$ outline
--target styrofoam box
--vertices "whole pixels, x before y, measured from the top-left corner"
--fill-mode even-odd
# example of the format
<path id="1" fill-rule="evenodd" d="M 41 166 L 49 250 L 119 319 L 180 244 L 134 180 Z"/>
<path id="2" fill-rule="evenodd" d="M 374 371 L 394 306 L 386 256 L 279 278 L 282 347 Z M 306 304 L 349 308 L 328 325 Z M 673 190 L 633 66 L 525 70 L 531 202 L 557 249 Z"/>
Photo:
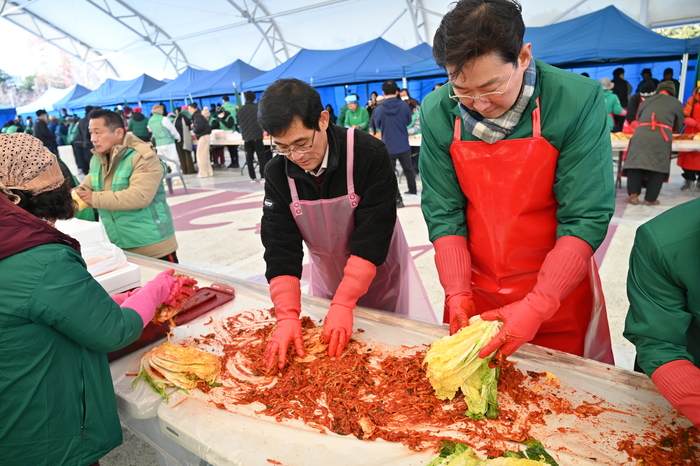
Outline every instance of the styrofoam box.
<path id="1" fill-rule="evenodd" d="M 105 274 L 94 277 L 110 295 L 126 291 L 133 288 L 141 286 L 141 278 L 140 267 L 136 264 L 129 263 L 126 267 L 121 268 Z"/>

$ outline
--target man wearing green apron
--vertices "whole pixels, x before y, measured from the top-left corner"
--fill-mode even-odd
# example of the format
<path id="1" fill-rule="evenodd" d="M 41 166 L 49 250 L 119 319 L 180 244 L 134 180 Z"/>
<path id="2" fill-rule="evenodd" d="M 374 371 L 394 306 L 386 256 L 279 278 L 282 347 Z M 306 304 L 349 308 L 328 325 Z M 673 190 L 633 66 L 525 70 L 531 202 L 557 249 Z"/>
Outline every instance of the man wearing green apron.
<path id="1" fill-rule="evenodd" d="M 438 64 L 446 69 L 451 82 L 428 95 L 421 106 L 421 145 L 422 208 L 436 253 L 435 261 L 445 293 L 444 321 L 450 323 L 452 334 L 468 324 L 468 319 L 478 313 L 486 320 L 502 320 L 503 330 L 479 353 L 483 358 L 498 350 L 507 357 L 527 342 L 611 363 L 613 359 L 606 313 L 593 253 L 603 240 L 615 207 L 611 144 L 606 124 L 605 102 L 598 82 L 550 66 L 533 58 L 532 44 L 523 44 L 524 26 L 519 3 L 508 0 L 460 0 L 444 18 L 435 35 L 433 53 Z"/>

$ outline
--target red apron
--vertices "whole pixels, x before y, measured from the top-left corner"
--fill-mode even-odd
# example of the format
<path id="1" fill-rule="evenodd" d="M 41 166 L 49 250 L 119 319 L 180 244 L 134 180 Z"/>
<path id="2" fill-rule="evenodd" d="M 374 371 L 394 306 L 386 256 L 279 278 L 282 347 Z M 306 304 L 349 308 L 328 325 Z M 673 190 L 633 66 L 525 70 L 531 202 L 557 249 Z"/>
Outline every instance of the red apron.
<path id="1" fill-rule="evenodd" d="M 288 178 L 292 201 L 290 207 L 296 223 L 309 250 L 311 270 L 309 284 L 309 295 L 332 299 L 344 275 L 344 269 L 350 254 L 350 238 L 355 228 L 354 213 L 361 199 L 354 191 L 354 129 L 347 129 L 347 178 L 348 194 L 332 199 L 308 200 L 300 200 L 294 180 Z M 358 305 L 398 313 L 414 319 L 437 324 L 438 319 L 430 303 L 414 262 L 398 218 L 397 217 L 387 259 L 381 266 L 377 267 L 376 275 L 366 294 L 358 299 Z"/>
<path id="2" fill-rule="evenodd" d="M 523 299 L 535 286 L 538 273 L 547 254 L 555 245 L 558 222 L 556 216 L 558 204 L 553 192 L 558 152 L 541 134 L 539 100 L 538 107 L 532 112 L 533 138 L 502 140 L 493 144 L 480 141 L 461 141 L 461 120 L 456 118 L 454 138 L 450 151 L 461 188 L 467 199 L 468 244 L 472 259 L 472 287 L 476 309 L 479 313 L 498 308 Z M 614 363 L 605 305 L 595 260 L 591 258 L 588 276 L 561 304 L 554 316 L 543 323 L 531 343 L 600 361 Z"/>
<path id="3" fill-rule="evenodd" d="M 700 171 L 700 152 L 681 152 L 678 154 L 677 165 L 682 168 L 688 170 Z M 690 116 L 696 119 L 700 118 L 700 102 L 695 102 L 693 105 Z M 686 126 L 683 132 L 685 134 L 694 134 L 700 132 L 699 128 Z"/>

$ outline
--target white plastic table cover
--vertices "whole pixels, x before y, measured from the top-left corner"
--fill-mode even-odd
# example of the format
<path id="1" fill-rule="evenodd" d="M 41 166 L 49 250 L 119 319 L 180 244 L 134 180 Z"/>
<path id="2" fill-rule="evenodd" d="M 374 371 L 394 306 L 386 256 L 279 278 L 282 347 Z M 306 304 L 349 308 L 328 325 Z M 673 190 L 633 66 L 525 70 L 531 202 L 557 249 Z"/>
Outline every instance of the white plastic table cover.
<path id="1" fill-rule="evenodd" d="M 188 396 L 177 390 L 171 390 L 170 402 L 166 403 L 143 382 L 131 387 L 134 377 L 123 374 L 138 372 L 141 351 L 113 362 L 111 366 L 122 422 L 156 447 L 177 465 L 188 466 L 193 463 L 186 459 L 178 460 L 177 453 L 168 454 L 168 440 L 215 466 L 268 466 L 272 464 L 298 466 L 323 464 L 377 466 L 416 466 L 425 464 L 437 455 L 433 452 L 412 452 L 400 444 L 381 441 L 363 441 L 350 436 L 320 433 L 296 421 L 282 423 L 254 414 L 253 409 L 244 407 L 237 413 L 219 409 L 207 402 L 204 395 L 195 390 Z M 534 425 L 530 433 L 542 442 L 561 465 L 633 465 L 626 453 L 617 451 L 617 441 L 622 438 L 609 433 L 640 434 L 654 429 L 652 422 L 690 427 L 690 422 L 678 414 L 659 394 L 647 376 L 597 362 L 527 344 L 513 358 L 521 371 L 551 372 L 586 401 L 604 400 L 618 412 L 608 412 L 583 420 L 570 416 L 551 415 L 545 426 Z M 428 344 L 448 333 L 446 328 L 413 321 L 384 312 L 358 308 L 356 312 L 355 327 L 365 329 L 357 338 L 377 341 L 390 345 L 413 345 Z M 174 330 L 172 341 L 211 332 L 205 323 L 243 310 L 270 308 L 267 286 L 208 274 L 180 267 L 175 270 L 195 276 L 203 287 L 214 281 L 231 284 L 236 290 L 235 300 Z M 324 316 L 329 304 L 327 300 L 304 296 L 302 303 L 303 311 L 317 321 Z M 157 261 L 129 257 L 140 265 L 146 278 L 171 265 Z M 153 426 L 156 416 L 161 429 L 159 433 L 140 431 L 139 424 Z"/>

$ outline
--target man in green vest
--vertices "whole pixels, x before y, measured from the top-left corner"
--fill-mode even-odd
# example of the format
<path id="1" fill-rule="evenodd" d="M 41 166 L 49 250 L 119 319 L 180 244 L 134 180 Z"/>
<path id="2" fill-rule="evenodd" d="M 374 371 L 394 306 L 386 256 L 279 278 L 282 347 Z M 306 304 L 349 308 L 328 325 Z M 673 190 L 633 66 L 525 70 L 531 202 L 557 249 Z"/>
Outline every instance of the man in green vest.
<path id="1" fill-rule="evenodd" d="M 97 209 L 111 242 L 124 250 L 150 257 L 177 263 L 177 245 L 172 218 L 162 182 L 167 169 L 150 146 L 134 136 L 125 132 L 123 119 L 111 110 L 93 110 L 90 115 L 89 130 L 94 147 L 88 175 L 75 191 L 84 202 Z"/>
<path id="2" fill-rule="evenodd" d="M 179 162 L 176 145 L 176 141 L 180 141 L 180 136 L 173 124 L 169 119 L 163 116 L 164 110 L 164 105 L 156 105 L 152 108 L 153 113 L 148 122 L 148 128 L 151 132 L 154 140 L 157 153 L 171 168 L 173 172 L 179 171 Z"/>

